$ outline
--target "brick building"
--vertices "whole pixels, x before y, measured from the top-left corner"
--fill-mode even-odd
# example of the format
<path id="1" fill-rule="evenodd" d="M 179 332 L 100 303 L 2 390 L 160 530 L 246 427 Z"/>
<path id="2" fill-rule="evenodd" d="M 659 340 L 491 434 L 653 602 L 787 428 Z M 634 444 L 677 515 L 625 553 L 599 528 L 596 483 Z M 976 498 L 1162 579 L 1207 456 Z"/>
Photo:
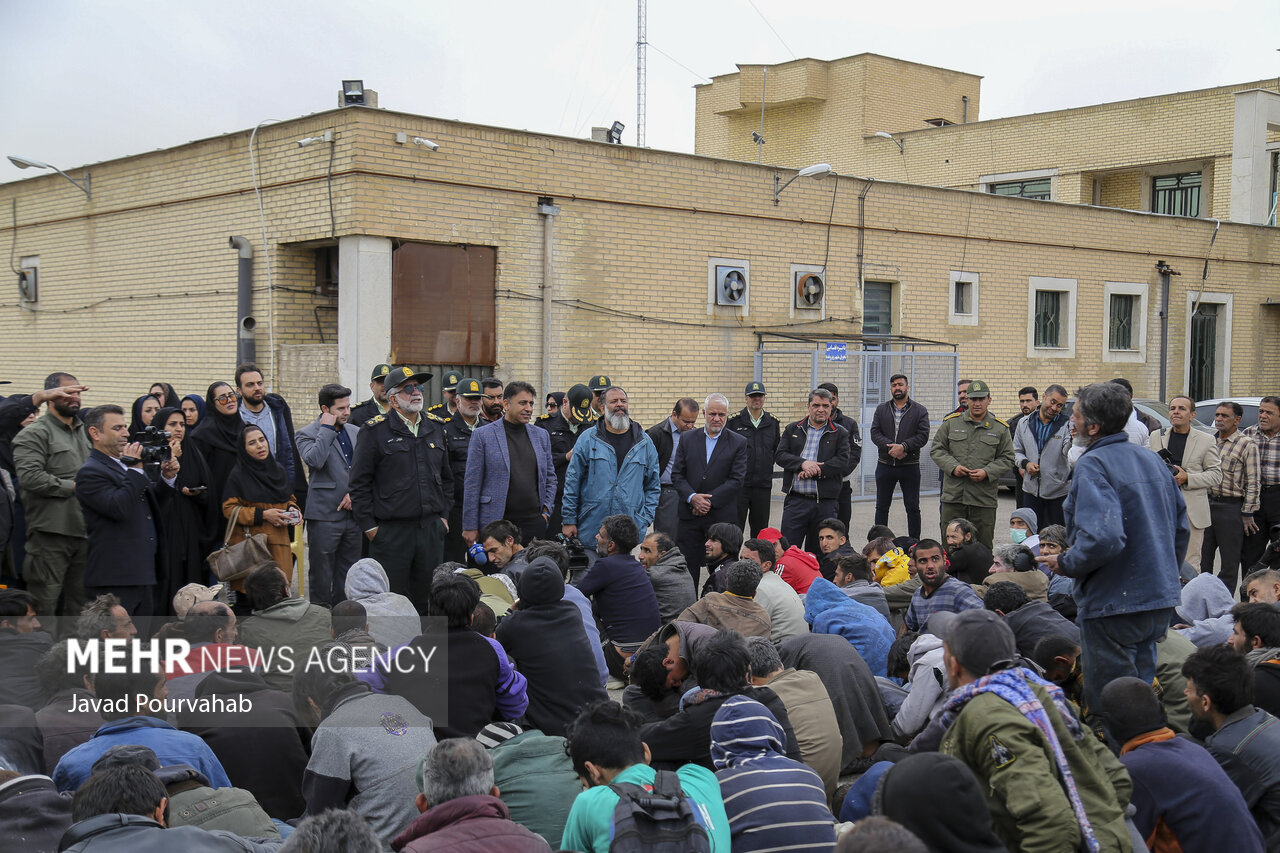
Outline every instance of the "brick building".
<path id="1" fill-rule="evenodd" d="M 241 236 L 252 246 L 254 345 L 270 386 L 291 398 L 300 423 L 314 413 L 314 388 L 335 378 L 363 393 L 369 369 L 381 360 L 466 368 L 560 389 L 603 371 L 632 391 L 634 413 L 646 426 L 663 417 L 676 397 L 723 390 L 734 400 L 758 368 L 773 392 L 770 407 L 784 417 L 798 411 L 811 378 L 839 377 L 850 410 L 878 402 L 884 391 L 850 368 L 809 359 L 827 340 L 894 351 L 888 370 L 934 352 L 930 393 L 946 401 L 955 372 L 987 378 L 996 393 L 995 412 L 1012 413 L 1017 387 L 1126 375 L 1143 396 L 1157 396 L 1160 260 L 1182 274 L 1171 279 L 1167 393 L 1194 386 L 1205 396 L 1270 393 L 1280 386 L 1279 241 L 1273 228 L 1224 221 L 1215 239 L 1213 222 L 967 191 L 971 178 L 923 172 L 906 181 L 800 177 L 775 196 L 794 171 L 754 163 L 751 149 L 689 156 L 352 106 L 92 166 L 91 196 L 52 174 L 0 186 L 0 233 L 21 268 L 38 269 L 38 293 L 0 298 L 0 360 L 17 388 L 32 388 L 51 369 L 70 370 L 93 388 L 85 403 L 127 402 L 163 378 L 186 394 L 232 376 L 237 352 L 237 256 L 227 238 Z M 971 90 L 971 120 L 977 113 L 976 78 L 917 65 L 912 73 L 953 100 Z M 796 296 L 797 279 L 824 268 L 825 293 L 810 307 Z M 797 147 L 793 165 L 821 159 L 848 173 L 837 156 Z M 812 80 L 799 82 L 793 111 L 804 112 L 818 90 Z M 921 105 L 919 118 L 964 118 L 940 102 Z M 1027 159 L 999 161 L 1007 172 L 1042 163 L 1027 140 Z M 959 122 L 918 135 L 978 132 Z M 867 105 L 864 124 L 897 108 Z M 769 157 L 781 146 L 766 122 Z M 899 159 L 896 143 L 872 137 Z"/>

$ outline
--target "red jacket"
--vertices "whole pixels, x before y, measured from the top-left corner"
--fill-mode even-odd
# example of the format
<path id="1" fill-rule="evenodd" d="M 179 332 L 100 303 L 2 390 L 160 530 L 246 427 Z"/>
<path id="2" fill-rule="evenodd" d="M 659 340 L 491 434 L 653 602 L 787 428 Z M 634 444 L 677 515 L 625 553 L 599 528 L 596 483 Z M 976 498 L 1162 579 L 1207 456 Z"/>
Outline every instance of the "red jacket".
<path id="1" fill-rule="evenodd" d="M 550 853 L 550 847 L 542 837 L 509 820 L 509 810 L 501 800 L 487 795 L 479 795 L 458 798 L 430 808 L 421 814 L 392 842 L 392 849 L 405 853 L 492 853 Z"/>
<path id="2" fill-rule="evenodd" d="M 814 555 L 801 549 L 795 545 L 791 545 L 778 561 L 778 572 L 787 583 L 795 589 L 798 594 L 802 595 L 806 594 L 814 579 L 821 576 L 818 560 Z"/>

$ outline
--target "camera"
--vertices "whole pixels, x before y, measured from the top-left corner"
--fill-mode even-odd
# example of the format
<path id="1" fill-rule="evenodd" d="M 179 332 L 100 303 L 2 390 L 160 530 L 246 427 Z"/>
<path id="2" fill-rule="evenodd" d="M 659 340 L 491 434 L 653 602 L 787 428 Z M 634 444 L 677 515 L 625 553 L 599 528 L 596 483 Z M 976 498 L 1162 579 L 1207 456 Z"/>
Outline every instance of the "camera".
<path id="1" fill-rule="evenodd" d="M 1171 454 L 1166 447 L 1157 452 L 1157 454 L 1165 464 L 1171 475 L 1173 475 L 1176 479 L 1178 472 L 1178 466 L 1173 463 Z"/>
<path id="2" fill-rule="evenodd" d="M 576 577 L 589 568 L 592 562 L 586 547 L 577 536 L 570 537 L 560 534 L 554 539 L 566 548 L 569 556 L 570 570 L 570 577 Z"/>
<path id="3" fill-rule="evenodd" d="M 151 464 L 158 464 L 171 460 L 172 452 L 170 445 L 171 433 L 153 425 L 149 425 L 140 430 L 135 437 L 135 441 L 142 446 L 140 460 L 144 465 Z"/>

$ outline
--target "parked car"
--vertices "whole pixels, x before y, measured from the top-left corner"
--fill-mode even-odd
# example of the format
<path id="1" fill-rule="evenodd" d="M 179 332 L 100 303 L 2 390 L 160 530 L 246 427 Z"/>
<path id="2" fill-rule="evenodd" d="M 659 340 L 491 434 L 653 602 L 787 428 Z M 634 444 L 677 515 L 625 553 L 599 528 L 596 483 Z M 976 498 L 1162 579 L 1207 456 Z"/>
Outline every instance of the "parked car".
<path id="1" fill-rule="evenodd" d="M 1164 430 L 1172 426 L 1168 416 L 1168 404 L 1158 400 L 1136 399 L 1132 401 L 1136 409 L 1152 417 Z M 1197 407 L 1195 419 L 1192 420 L 1192 428 L 1212 433 L 1212 409 L 1209 410 L 1208 427 L 1202 421 L 1201 406 L 1209 404 L 1205 403 Z M 1259 398 L 1243 398 L 1238 400 L 1246 411 L 1240 427 L 1246 426 L 1250 413 L 1246 400 L 1251 399 L 1253 403 L 1252 415 L 1254 424 L 1257 419 L 1257 403 Z M 1016 485 L 1016 472 L 1012 470 L 1002 476 L 998 483 L 998 487 L 1013 490 Z M 1068 398 L 1063 411 L 1069 419 L 1074 403 L 1074 398 Z"/>
<path id="2" fill-rule="evenodd" d="M 1226 402 L 1234 402 L 1239 404 L 1244 411 L 1238 428 L 1242 429 L 1249 426 L 1255 426 L 1258 422 L 1258 410 L 1261 401 L 1261 397 L 1237 397 L 1233 398 L 1218 398 L 1199 402 L 1196 407 L 1195 415 L 1197 422 L 1205 424 L 1212 430 L 1214 414 L 1219 404 Z"/>

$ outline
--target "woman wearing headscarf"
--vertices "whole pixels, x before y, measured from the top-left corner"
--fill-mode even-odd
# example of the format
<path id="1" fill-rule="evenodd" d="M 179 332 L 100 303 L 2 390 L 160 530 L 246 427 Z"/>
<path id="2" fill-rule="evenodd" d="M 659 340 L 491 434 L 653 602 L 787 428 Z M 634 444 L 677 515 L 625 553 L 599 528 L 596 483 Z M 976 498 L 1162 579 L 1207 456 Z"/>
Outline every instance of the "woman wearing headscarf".
<path id="1" fill-rule="evenodd" d="M 219 381 L 210 385 L 206 397 L 206 412 L 192 433 L 192 439 L 203 455 L 209 467 L 211 478 L 209 485 L 210 497 L 213 507 L 221 506 L 225 498 L 224 488 L 226 481 L 238 459 L 238 448 L 244 423 L 238 412 L 239 400 L 233 388 L 227 383 Z"/>
<path id="2" fill-rule="evenodd" d="M 154 382 L 149 391 L 150 395 L 156 397 L 161 403 L 162 407 L 171 408 L 175 408 L 179 407 L 180 403 L 178 396 L 172 384 L 163 382 Z"/>
<path id="3" fill-rule="evenodd" d="M 153 420 L 154 425 L 171 433 L 171 445 L 176 445 L 174 455 L 180 458 L 181 469 L 174 484 L 173 498 L 161 505 L 160 512 L 165 540 L 161 547 L 167 547 L 169 575 L 158 591 L 158 612 L 170 613 L 174 594 L 188 583 L 204 584 L 207 573 L 204 558 L 208 551 L 214 517 L 208 491 L 211 476 L 207 462 L 192 441 L 182 413 L 178 408 L 164 407 L 157 412 Z"/>
<path id="4" fill-rule="evenodd" d="M 183 397 L 180 403 L 180 407 L 185 419 L 188 431 L 194 428 L 203 419 L 205 411 L 205 400 L 197 394 L 190 394 Z"/>
<path id="5" fill-rule="evenodd" d="M 301 521 L 301 513 L 295 498 L 289 476 L 272 455 L 265 433 L 255 425 L 245 425 L 241 431 L 237 446 L 237 462 L 231 471 L 224 486 L 222 508 L 224 518 L 228 520 L 238 513 L 229 543 L 234 544 L 253 534 L 266 533 L 272 557 L 292 584 L 293 571 L 289 527 Z"/>
<path id="6" fill-rule="evenodd" d="M 129 432 L 131 441 L 136 441 L 139 435 L 144 428 L 152 424 L 155 415 L 162 405 L 158 398 L 148 394 L 137 398 L 132 405 L 132 414 Z"/>

